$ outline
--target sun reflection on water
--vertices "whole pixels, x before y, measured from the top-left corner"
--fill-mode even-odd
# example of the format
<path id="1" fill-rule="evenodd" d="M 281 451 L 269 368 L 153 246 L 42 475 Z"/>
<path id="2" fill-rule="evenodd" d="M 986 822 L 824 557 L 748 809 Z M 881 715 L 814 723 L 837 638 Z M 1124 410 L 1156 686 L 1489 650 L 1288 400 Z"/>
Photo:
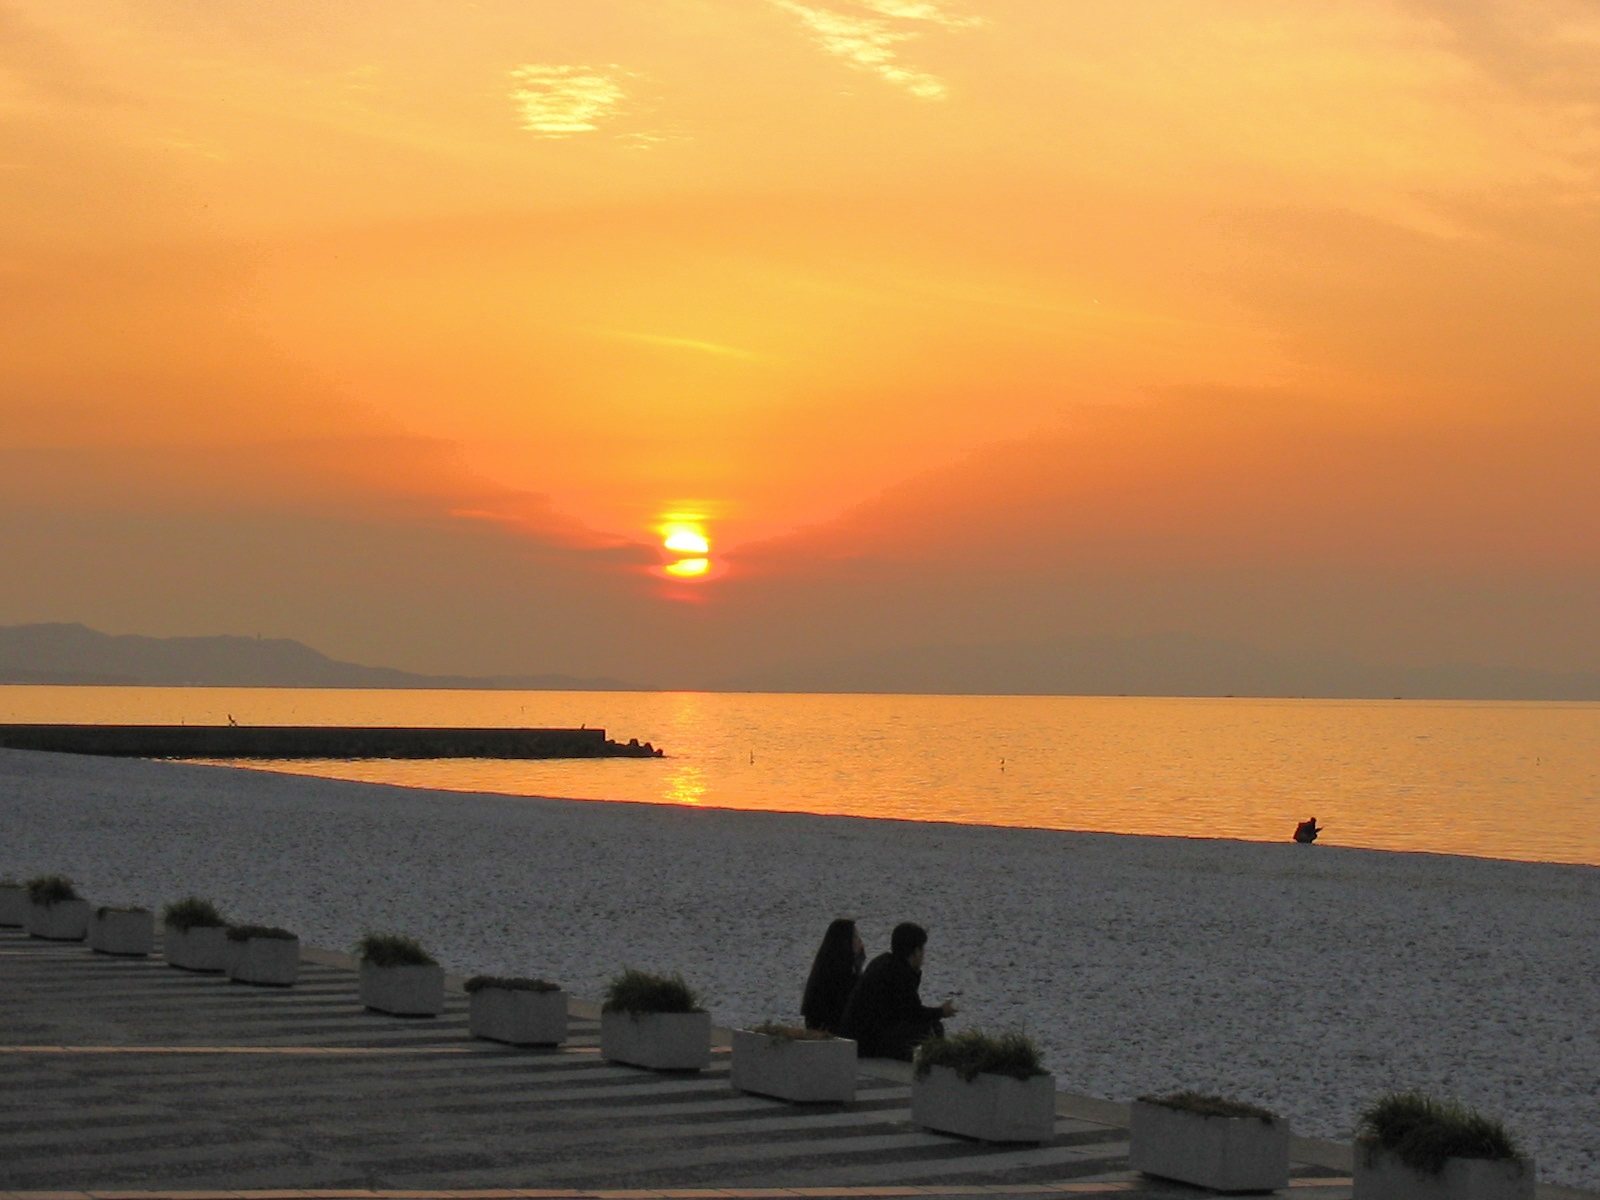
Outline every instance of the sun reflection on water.
<path id="1" fill-rule="evenodd" d="M 669 769 L 668 774 L 662 785 L 662 797 L 665 802 L 693 806 L 701 806 L 709 789 L 705 773 L 699 765 L 691 762 L 677 761 Z"/>

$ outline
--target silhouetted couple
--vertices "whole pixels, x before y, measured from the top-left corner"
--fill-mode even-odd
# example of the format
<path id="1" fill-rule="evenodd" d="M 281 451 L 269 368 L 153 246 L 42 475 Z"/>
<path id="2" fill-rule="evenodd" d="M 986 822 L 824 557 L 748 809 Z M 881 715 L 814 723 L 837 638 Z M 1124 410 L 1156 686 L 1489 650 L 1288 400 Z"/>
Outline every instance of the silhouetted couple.
<path id="1" fill-rule="evenodd" d="M 808 1028 L 825 1030 L 856 1041 L 860 1056 L 912 1059 L 916 1045 L 930 1037 L 943 1035 L 942 1020 L 958 1012 L 951 1000 L 936 1008 L 921 1004 L 919 992 L 927 934 L 921 926 L 908 922 L 897 925 L 891 933 L 891 949 L 862 968 L 866 951 L 851 919 L 832 921 L 814 960 L 805 989 L 801 1010 Z"/>

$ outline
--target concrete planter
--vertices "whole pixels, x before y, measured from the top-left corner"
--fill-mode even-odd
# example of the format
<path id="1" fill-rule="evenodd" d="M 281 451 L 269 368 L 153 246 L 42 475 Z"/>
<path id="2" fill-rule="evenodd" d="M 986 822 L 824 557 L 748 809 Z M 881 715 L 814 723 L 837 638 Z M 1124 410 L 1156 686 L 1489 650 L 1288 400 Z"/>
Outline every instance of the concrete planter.
<path id="1" fill-rule="evenodd" d="M 1427 1175 L 1414 1170 L 1385 1150 L 1357 1144 L 1353 1176 L 1355 1200 L 1534 1200 L 1536 1192 L 1536 1175 L 1533 1160 L 1448 1159 L 1439 1175 Z"/>
<path id="2" fill-rule="evenodd" d="M 605 1060 L 657 1070 L 702 1070 L 710 1066 L 710 1015 L 706 1012 L 678 1013 L 653 1013 L 601 1012 L 601 1054 Z"/>
<path id="3" fill-rule="evenodd" d="M 77 899 L 45 904 L 30 902 L 25 924 L 28 935 L 37 938 L 62 941 L 81 941 L 86 938 L 92 908 L 87 900 Z"/>
<path id="4" fill-rule="evenodd" d="M 1144 1173 L 1222 1192 L 1271 1191 L 1289 1186 L 1289 1125 L 1282 1119 L 1267 1121 L 1255 1117 L 1206 1115 L 1141 1100 L 1132 1105 L 1130 1166 Z"/>
<path id="5" fill-rule="evenodd" d="M 226 936 L 226 926 L 192 926 L 181 928 L 170 926 L 164 926 L 163 937 L 164 957 L 169 966 L 194 972 L 224 972 L 228 965 L 230 944 Z"/>
<path id="6" fill-rule="evenodd" d="M 0 884 L 0 927 L 21 928 L 26 925 L 30 900 L 26 886 L 19 884 Z"/>
<path id="7" fill-rule="evenodd" d="M 253 985 L 286 987 L 294 984 L 298 976 L 299 938 L 253 937 L 245 940 L 229 940 L 229 955 L 228 975 L 234 981 Z"/>
<path id="8" fill-rule="evenodd" d="M 1055 1077 L 1048 1074 L 1020 1080 L 1007 1076 L 981 1073 L 968 1082 L 950 1067 L 933 1066 L 925 1076 L 914 1077 L 912 1087 L 912 1122 L 925 1128 L 990 1142 L 1041 1142 L 1053 1136 L 1055 1119 Z"/>
<path id="9" fill-rule="evenodd" d="M 362 962 L 359 974 L 359 1000 L 368 1009 L 399 1016 L 438 1016 L 444 1009 L 444 970 L 439 964 L 419 964 L 383 966 Z"/>
<path id="10" fill-rule="evenodd" d="M 146 909 L 126 910 L 109 910 L 95 911 L 91 918 L 88 934 L 89 947 L 95 952 L 121 956 L 146 956 L 154 950 L 154 913 Z"/>
<path id="11" fill-rule="evenodd" d="M 854 1099 L 857 1074 L 857 1044 L 850 1039 L 806 1040 L 786 1038 L 749 1030 L 734 1030 L 732 1044 L 731 1085 L 738 1090 L 799 1103 L 825 1102 L 848 1103 Z"/>
<path id="12" fill-rule="evenodd" d="M 482 987 L 471 994 L 469 1008 L 469 1031 L 473 1037 L 515 1045 L 557 1045 L 566 1040 L 568 1015 L 566 992 L 557 990 L 546 991 L 492 987 Z"/>

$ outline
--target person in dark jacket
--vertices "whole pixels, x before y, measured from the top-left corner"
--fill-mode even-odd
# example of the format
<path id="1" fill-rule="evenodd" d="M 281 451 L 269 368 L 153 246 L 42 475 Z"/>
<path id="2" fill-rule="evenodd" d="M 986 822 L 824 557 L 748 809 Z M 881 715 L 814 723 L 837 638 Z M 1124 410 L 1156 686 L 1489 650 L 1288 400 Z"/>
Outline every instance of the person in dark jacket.
<path id="1" fill-rule="evenodd" d="M 804 989 L 801 1011 L 807 1028 L 837 1033 L 843 1010 L 860 975 L 865 958 L 865 948 L 852 919 L 840 918 L 831 922 L 813 961 Z"/>
<path id="2" fill-rule="evenodd" d="M 921 1004 L 919 990 L 927 933 L 921 926 L 908 922 L 895 926 L 891 936 L 891 949 L 870 962 L 852 992 L 841 1019 L 839 1035 L 856 1040 L 860 1057 L 882 1057 L 910 1060 L 918 1043 L 932 1036 L 943 1036 L 942 1019 L 954 1016 L 958 1011 L 951 1000 L 936 1008 Z"/>

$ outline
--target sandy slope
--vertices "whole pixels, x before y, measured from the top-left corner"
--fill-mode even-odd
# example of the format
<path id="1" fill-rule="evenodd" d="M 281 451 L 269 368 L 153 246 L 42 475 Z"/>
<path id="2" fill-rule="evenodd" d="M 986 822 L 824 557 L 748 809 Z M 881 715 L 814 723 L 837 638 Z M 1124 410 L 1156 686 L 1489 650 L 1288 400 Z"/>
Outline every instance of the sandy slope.
<path id="1" fill-rule="evenodd" d="M 1348 1138 L 1358 1107 L 1381 1090 L 1414 1085 L 1458 1096 L 1507 1120 L 1537 1156 L 1542 1179 L 1600 1189 L 1600 869 L 1312 847 L 1075 834 L 435 793 L 233 770 L 0 751 L 0 873 L 68 872 L 96 902 L 157 904 L 191 891 L 213 897 L 232 917 L 288 925 L 309 942 L 344 948 L 368 928 L 416 934 L 455 972 L 539 973 L 591 998 L 622 965 L 683 972 L 722 1024 L 796 1016 L 804 970 L 829 917 L 855 914 L 874 953 L 898 919 L 918 919 L 930 929 L 924 1000 L 960 990 L 958 1026 L 1024 1027 L 1039 1039 L 1063 1089 L 1123 1100 L 1146 1091 L 1196 1086 L 1264 1103 L 1291 1117 L 1298 1133 Z"/>

